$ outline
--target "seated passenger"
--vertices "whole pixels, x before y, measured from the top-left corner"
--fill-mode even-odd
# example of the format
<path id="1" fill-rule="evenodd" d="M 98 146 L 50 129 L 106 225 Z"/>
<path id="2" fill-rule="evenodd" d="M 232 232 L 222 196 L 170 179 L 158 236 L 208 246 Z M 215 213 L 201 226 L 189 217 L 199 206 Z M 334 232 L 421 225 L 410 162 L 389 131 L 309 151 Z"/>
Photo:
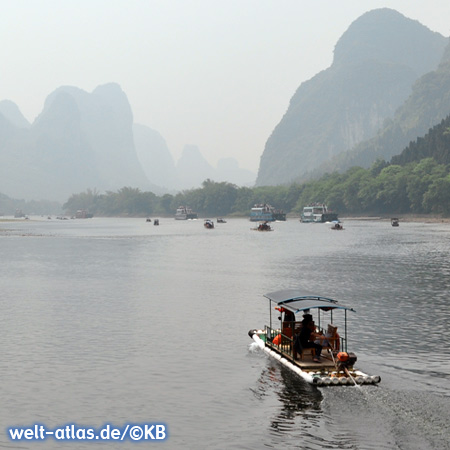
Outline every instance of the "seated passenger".
<path id="1" fill-rule="evenodd" d="M 319 334 L 315 332 L 315 324 L 310 315 L 311 319 L 306 317 L 302 322 L 302 327 L 299 334 L 298 334 L 295 342 L 296 350 L 300 352 L 304 349 L 309 348 L 314 348 L 315 352 L 315 356 L 313 359 L 314 362 L 320 362 L 321 353 L 323 346 L 320 344 L 313 342 L 318 339 L 323 341 L 324 336 Z"/>
<path id="2" fill-rule="evenodd" d="M 328 347 L 334 351 L 339 351 L 340 347 L 340 337 L 338 333 L 337 332 L 337 327 L 332 325 L 333 324 L 328 324 L 327 331 L 324 336 L 324 338 L 321 342 L 315 341 L 320 344 L 324 347 Z"/>
<path id="3" fill-rule="evenodd" d="M 292 334 L 293 328 L 295 324 L 295 314 L 291 311 L 281 308 L 284 312 L 284 318 L 283 322 L 282 333 L 289 337 L 292 337 Z"/>

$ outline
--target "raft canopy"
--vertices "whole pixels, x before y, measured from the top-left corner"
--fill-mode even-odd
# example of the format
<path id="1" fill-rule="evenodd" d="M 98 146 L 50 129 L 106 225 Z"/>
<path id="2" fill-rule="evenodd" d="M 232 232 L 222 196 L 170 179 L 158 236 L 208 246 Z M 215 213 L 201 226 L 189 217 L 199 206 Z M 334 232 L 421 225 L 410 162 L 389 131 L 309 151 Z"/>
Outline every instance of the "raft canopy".
<path id="1" fill-rule="evenodd" d="M 336 309 L 347 310 L 355 312 L 355 309 L 338 304 L 337 300 L 312 294 L 306 294 L 298 289 L 286 289 L 265 294 L 264 297 L 268 298 L 271 301 L 294 313 L 311 309 L 321 309 L 327 311 Z"/>

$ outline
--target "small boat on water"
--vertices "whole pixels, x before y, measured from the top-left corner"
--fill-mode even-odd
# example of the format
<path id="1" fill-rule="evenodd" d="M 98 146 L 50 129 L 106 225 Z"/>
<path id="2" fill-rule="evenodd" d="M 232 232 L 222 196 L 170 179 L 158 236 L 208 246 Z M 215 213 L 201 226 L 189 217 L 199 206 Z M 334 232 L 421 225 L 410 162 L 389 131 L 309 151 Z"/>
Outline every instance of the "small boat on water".
<path id="1" fill-rule="evenodd" d="M 154 225 L 155 226 L 159 226 L 159 219 L 154 219 L 153 223 Z"/>
<path id="2" fill-rule="evenodd" d="M 213 221 L 209 219 L 205 219 L 204 223 L 204 227 L 208 229 L 213 229 L 214 227 L 214 223 Z"/>
<path id="3" fill-rule="evenodd" d="M 273 231 L 273 229 L 268 222 L 263 222 L 259 224 L 258 227 L 254 228 L 250 229 L 252 230 L 259 231 Z"/>
<path id="4" fill-rule="evenodd" d="M 256 204 L 251 208 L 250 217 L 250 221 L 256 222 L 259 221 L 286 221 L 286 215 L 283 210 L 276 209 L 272 206 L 268 204 Z"/>
<path id="5" fill-rule="evenodd" d="M 399 225 L 399 219 L 397 218 L 391 218 L 391 225 L 394 227 L 398 227 Z"/>
<path id="6" fill-rule="evenodd" d="M 149 217 L 148 219 L 147 217 L 146 222 L 152 222 L 152 221 Z"/>
<path id="7" fill-rule="evenodd" d="M 217 218 L 217 223 L 227 223 L 227 221 L 222 218 Z"/>
<path id="8" fill-rule="evenodd" d="M 334 230 L 343 230 L 344 228 L 342 223 L 338 220 L 335 220 L 331 222 L 332 224 L 331 229 Z"/>
<path id="9" fill-rule="evenodd" d="M 306 294 L 298 289 L 286 289 L 265 294 L 264 297 L 269 300 L 269 324 L 262 329 L 252 329 L 248 333 L 260 349 L 275 359 L 309 383 L 318 386 L 335 386 L 370 384 L 377 384 L 381 381 L 381 377 L 377 375 L 371 376 L 354 367 L 358 357 L 347 350 L 347 312 L 355 313 L 354 309 L 340 304 L 337 300 L 317 295 Z M 315 353 L 314 348 L 302 348 L 299 342 L 299 337 L 307 317 L 314 328 L 317 339 L 315 343 L 322 346 L 320 359 Z M 342 337 L 337 332 L 338 328 L 333 320 L 333 315 L 337 312 L 345 313 Z M 279 323 L 273 323 L 273 304 L 280 313 L 278 318 Z M 296 315 L 303 312 L 303 321 L 297 321 Z M 317 319 L 317 326 L 313 319 L 313 312 Z M 327 328 L 321 326 L 328 323 Z"/>
<path id="10" fill-rule="evenodd" d="M 320 223 L 329 222 L 333 221 L 338 220 L 338 214 L 330 211 L 326 205 L 318 203 L 314 203 L 304 207 L 301 216 L 300 221 L 304 223 Z"/>
<path id="11" fill-rule="evenodd" d="M 188 207 L 184 206 L 179 206 L 176 211 L 175 218 L 177 220 L 181 220 L 196 219 L 198 218 L 198 214 L 192 211 L 192 209 Z"/>

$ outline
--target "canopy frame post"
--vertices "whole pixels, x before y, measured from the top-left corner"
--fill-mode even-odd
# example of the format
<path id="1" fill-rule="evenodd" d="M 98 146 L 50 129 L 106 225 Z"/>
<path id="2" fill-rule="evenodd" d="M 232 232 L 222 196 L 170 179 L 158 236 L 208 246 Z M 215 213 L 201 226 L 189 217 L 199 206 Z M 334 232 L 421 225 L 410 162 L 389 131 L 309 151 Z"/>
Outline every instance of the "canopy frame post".
<path id="1" fill-rule="evenodd" d="M 272 308 L 271 304 L 272 302 L 269 298 L 269 308 L 270 324 L 270 329 L 274 328 L 272 326 L 272 311 L 271 306 Z"/>
<path id="2" fill-rule="evenodd" d="M 344 330 L 345 336 L 345 352 L 347 352 L 347 310 L 344 310 L 345 324 Z"/>

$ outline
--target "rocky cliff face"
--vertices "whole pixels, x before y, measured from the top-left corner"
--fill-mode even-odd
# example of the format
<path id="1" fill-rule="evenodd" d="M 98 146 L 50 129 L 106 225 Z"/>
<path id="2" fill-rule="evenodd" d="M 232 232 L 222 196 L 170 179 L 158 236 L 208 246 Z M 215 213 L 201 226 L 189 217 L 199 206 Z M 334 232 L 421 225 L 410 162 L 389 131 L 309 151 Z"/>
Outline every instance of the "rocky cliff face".
<path id="1" fill-rule="evenodd" d="M 414 83 L 411 94 L 408 98 L 397 110 L 391 119 L 385 122 L 383 126 L 372 139 L 361 142 L 350 150 L 342 153 L 320 165 L 314 172 L 314 176 L 319 176 L 326 172 L 334 170 L 343 171 L 353 166 L 370 167 L 376 159 L 383 159 L 388 161 L 394 156 L 400 154 L 409 143 L 425 135 L 434 126 L 438 124 L 450 114 L 450 42 L 446 48 L 441 62 L 436 70 L 431 71 L 422 76 Z"/>
<path id="2" fill-rule="evenodd" d="M 436 68 L 442 56 L 446 43 L 446 38 L 390 9 L 382 9 L 368 12 L 355 21 L 337 43 L 332 66 L 301 85 L 292 98 L 288 110 L 267 141 L 261 160 L 256 185 L 273 185 L 286 183 L 295 180 L 319 167 L 322 163 L 366 140 L 372 138 L 408 97 L 415 81 L 425 73 Z"/>

